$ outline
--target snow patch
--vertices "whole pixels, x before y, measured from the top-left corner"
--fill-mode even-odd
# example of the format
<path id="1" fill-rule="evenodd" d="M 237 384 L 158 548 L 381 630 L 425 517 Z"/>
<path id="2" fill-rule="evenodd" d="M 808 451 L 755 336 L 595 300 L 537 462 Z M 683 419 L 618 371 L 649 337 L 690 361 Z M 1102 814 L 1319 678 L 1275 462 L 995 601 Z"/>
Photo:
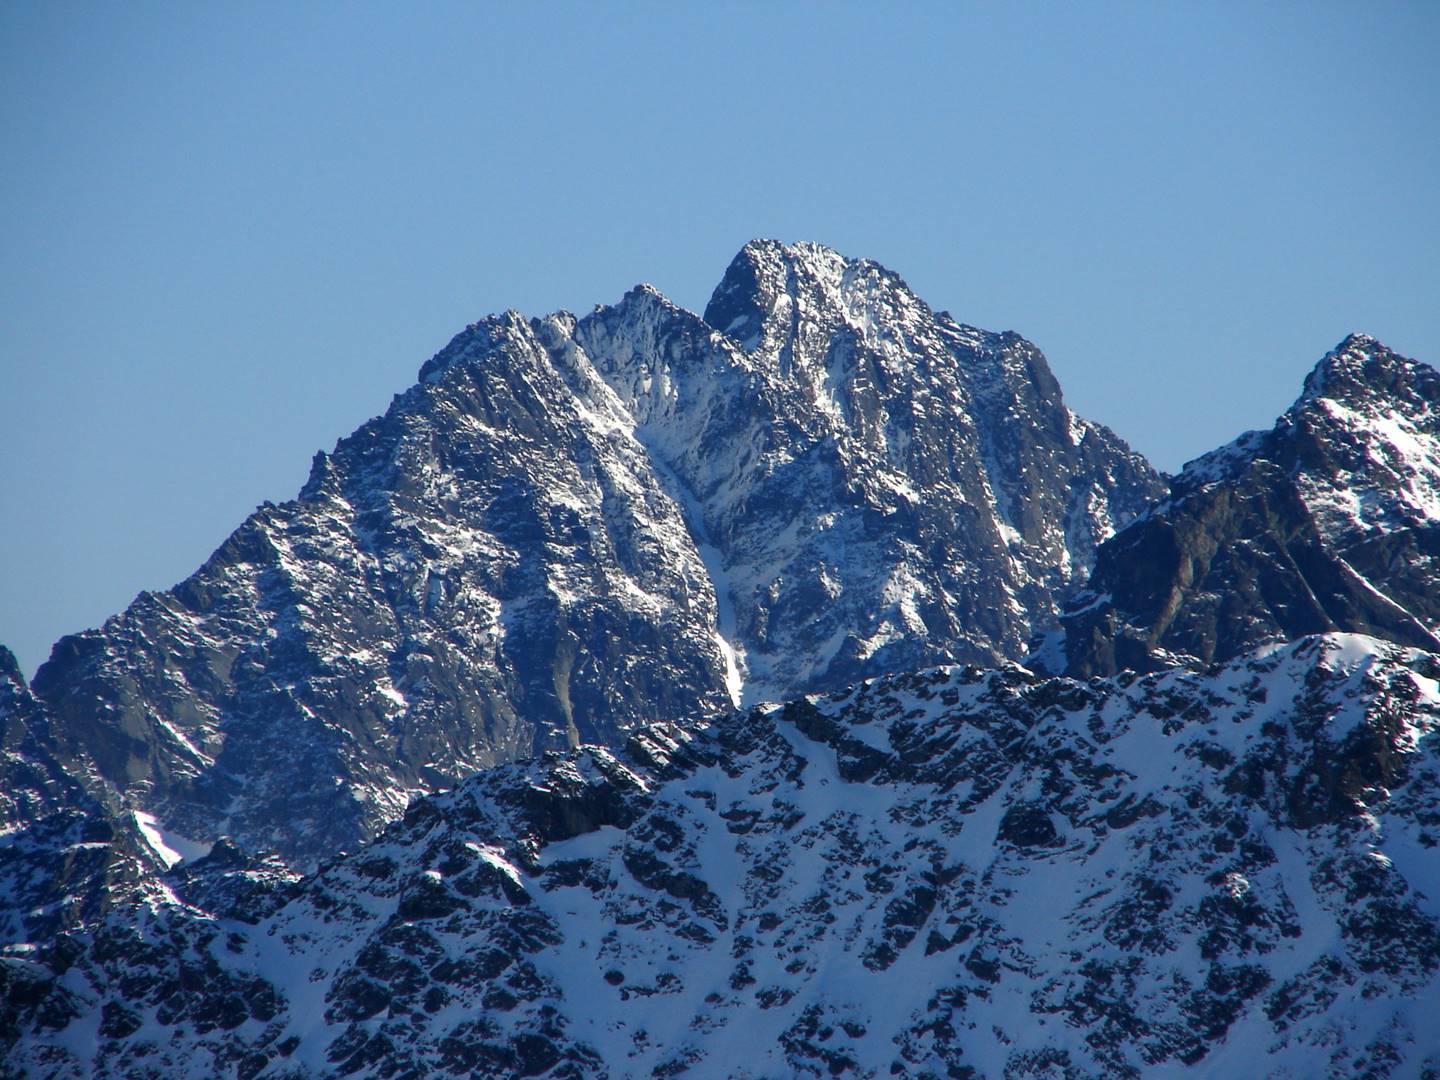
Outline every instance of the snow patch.
<path id="1" fill-rule="evenodd" d="M 197 859 L 209 854 L 212 844 L 192 840 L 172 830 L 166 830 L 152 813 L 136 810 L 131 812 L 137 825 L 148 844 L 164 863 L 167 869 L 183 861 Z"/>

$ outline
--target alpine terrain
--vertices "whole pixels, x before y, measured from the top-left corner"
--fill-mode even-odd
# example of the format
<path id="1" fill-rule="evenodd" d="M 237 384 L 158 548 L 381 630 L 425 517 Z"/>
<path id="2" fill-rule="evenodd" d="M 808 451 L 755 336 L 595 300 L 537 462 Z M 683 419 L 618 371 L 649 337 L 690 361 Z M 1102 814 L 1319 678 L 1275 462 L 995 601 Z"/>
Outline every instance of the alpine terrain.
<path id="1" fill-rule="evenodd" d="M 1353 334 L 1322 360 L 1306 379 L 1302 395 L 1268 432 L 1252 432 L 1190 464 L 1171 482 L 1171 495 L 1101 548 L 1089 590 L 1072 600 L 1063 617 L 1064 628 L 1035 659 L 1043 665 L 1081 675 L 1230 659 L 1260 643 L 1333 630 L 1364 632 L 1425 649 L 1440 649 L 1440 373 L 1425 364 L 1400 357 L 1372 338 Z"/>
<path id="2" fill-rule="evenodd" d="M 888 1076 L 1105 1077 L 1168 1074 L 1315 1077 L 1433 1075 L 1440 1065 L 1432 1018 L 1440 993 L 1440 658 L 1368 638 L 1338 634 L 1260 650 L 1205 674 L 1178 671 L 1100 681 L 1041 680 L 1022 669 L 940 668 L 868 682 L 841 693 L 737 712 L 708 726 L 664 725 L 637 728 L 618 752 L 591 746 L 481 773 L 450 793 L 419 801 L 374 843 L 299 882 L 279 865 L 244 863 L 227 844 L 171 871 L 98 924 L 6 961 L 11 1074 L 60 1076 Z"/>
<path id="3" fill-rule="evenodd" d="M 1041 352 L 1016 334 L 982 331 L 929 308 L 890 270 L 816 245 L 753 241 L 735 257 L 701 316 L 643 285 L 587 315 L 491 316 L 455 336 L 384 413 L 318 456 L 297 499 L 259 508 L 190 578 L 59 644 L 29 684 L 0 648 L 0 1080 L 24 1077 L 907 1077 L 1440 1077 L 1440 461 L 1440 372 L 1356 334 L 1323 358 L 1271 431 L 1251 432 L 1163 479 L 1111 432 L 1070 412 Z"/>
<path id="4" fill-rule="evenodd" d="M 889 270 L 817 246 L 754 242 L 738 253 L 702 319 L 643 286 L 585 317 L 497 315 L 468 328 L 421 369 L 419 382 L 316 463 L 298 500 L 257 510 L 192 577 L 165 593 L 146 593 L 102 628 L 60 640 L 32 683 L 50 753 L 119 817 L 138 814 L 179 854 L 230 836 L 246 851 L 274 851 L 301 868 L 371 837 L 419 795 L 450 786 L 472 772 L 546 748 L 621 741 L 626 730 L 647 721 L 714 716 L 735 705 L 839 688 L 865 676 L 946 662 L 1020 658 L 1031 633 L 1053 625 L 1060 599 L 1086 576 L 1096 545 L 1164 490 L 1156 474 L 1107 430 L 1070 413 L 1040 352 L 1016 335 L 982 332 L 931 311 Z"/>

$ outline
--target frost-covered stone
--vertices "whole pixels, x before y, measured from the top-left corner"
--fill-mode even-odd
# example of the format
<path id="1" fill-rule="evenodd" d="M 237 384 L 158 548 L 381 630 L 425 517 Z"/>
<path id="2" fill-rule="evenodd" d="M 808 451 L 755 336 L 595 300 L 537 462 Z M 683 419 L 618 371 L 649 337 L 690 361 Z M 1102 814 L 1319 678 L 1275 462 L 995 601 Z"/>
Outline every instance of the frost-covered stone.
<path id="1" fill-rule="evenodd" d="M 94 920 L 139 881 L 164 866 L 140 836 L 136 820 L 91 794 L 58 754 L 45 710 L 25 685 L 14 656 L 0 646 L 0 806 L 0 941 L 43 941 L 63 929 Z"/>
<path id="2" fill-rule="evenodd" d="M 942 668 L 870 681 L 843 692 L 738 712 L 707 726 L 642 726 L 619 751 L 594 746 L 494 769 L 414 806 L 373 843 L 298 883 L 219 853 L 181 869 L 91 930 L 0 962 L 9 1069 L 61 1077 L 405 1075 L 552 1076 L 1133 1076 L 1152 1075 L 1415 1076 L 1440 1067 L 1431 1031 L 1440 967 L 1440 657 L 1357 636 L 1333 635 L 1265 649 L 1203 674 L 1183 670 L 1086 682 L 1038 678 L 1023 669 Z"/>

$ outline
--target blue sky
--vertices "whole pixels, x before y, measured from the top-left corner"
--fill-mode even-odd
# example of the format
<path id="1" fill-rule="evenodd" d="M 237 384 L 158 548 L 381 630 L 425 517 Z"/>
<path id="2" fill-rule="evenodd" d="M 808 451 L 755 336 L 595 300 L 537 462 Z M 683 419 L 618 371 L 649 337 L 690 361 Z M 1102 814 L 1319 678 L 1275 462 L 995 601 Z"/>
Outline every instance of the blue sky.
<path id="1" fill-rule="evenodd" d="M 145 588 L 162 589 L 187 576 L 259 501 L 293 496 L 314 453 L 380 410 L 460 327 L 493 310 L 587 310 L 643 280 L 697 310 L 742 242 L 754 236 L 817 240 L 891 265 L 929 302 L 981 327 L 1019 330 L 1045 350 L 1073 407 L 1111 426 L 1167 469 L 1281 412 L 1316 359 L 1352 328 L 1419 358 L 1440 362 L 1440 4 L 1181 4 L 239 5 L 30 3 L 0 6 L 0 476 L 0 635 L 31 673 L 59 635 L 97 624 Z"/>

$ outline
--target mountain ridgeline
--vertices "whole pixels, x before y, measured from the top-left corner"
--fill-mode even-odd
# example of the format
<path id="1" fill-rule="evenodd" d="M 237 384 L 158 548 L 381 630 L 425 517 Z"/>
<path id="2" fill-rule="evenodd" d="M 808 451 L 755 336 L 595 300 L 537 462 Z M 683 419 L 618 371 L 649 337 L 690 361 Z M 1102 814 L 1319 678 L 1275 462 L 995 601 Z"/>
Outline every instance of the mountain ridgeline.
<path id="1" fill-rule="evenodd" d="M 1172 482 L 1170 495 L 1101 547 L 1089 589 L 1070 600 L 1062 618 L 1063 627 L 1031 661 L 1037 665 L 1082 676 L 1225 661 L 1264 643 L 1337 630 L 1364 633 L 1428 650 L 1440 649 L 1440 371 L 1396 354 L 1372 338 L 1353 334 L 1322 360 L 1307 378 L 1301 396 L 1269 431 L 1253 432 L 1191 463 Z"/>
<path id="2" fill-rule="evenodd" d="M 1039 679 L 1022 668 L 944 668 L 874 680 L 844 692 L 735 712 L 709 725 L 645 725 L 614 751 L 591 746 L 477 774 L 451 792 L 421 800 L 374 842 L 301 881 L 273 863 L 245 862 L 226 844 L 146 885 L 131 904 L 37 952 L 0 963 L 13 1074 L 62 1078 L 176 1076 L 259 1077 L 1004 1077 L 1433 1076 L 1440 1064 L 1432 1023 L 1440 968 L 1440 683 L 1440 657 L 1354 635 L 1331 635 L 1267 649 L 1202 674 L 1181 669 L 1108 680 Z"/>
<path id="3" fill-rule="evenodd" d="M 701 317 L 643 285 L 590 315 L 492 316 L 454 337 L 386 411 L 318 457 L 297 500 L 259 508 L 189 579 L 58 645 L 30 685 L 0 652 L 0 1077 L 677 1076 L 1139 1077 L 1149 1075 L 1440 1076 L 1432 1019 L 1440 979 L 1440 373 L 1357 334 L 1322 359 L 1285 415 L 1163 479 L 1107 429 L 1073 415 L 1036 347 L 935 313 L 886 268 L 814 245 L 753 241 L 736 256 Z"/>
<path id="4" fill-rule="evenodd" d="M 644 285 L 586 317 L 497 315 L 468 328 L 422 368 L 419 382 L 316 463 L 298 499 L 260 508 L 184 583 L 145 595 L 101 628 L 61 640 L 32 684 L 47 719 L 48 751 L 118 813 L 149 814 L 175 851 L 230 835 L 246 851 L 274 850 L 302 868 L 373 835 L 416 797 L 498 763 L 578 743 L 614 744 L 640 722 L 713 716 L 736 705 L 835 689 L 865 677 L 941 663 L 1015 660 L 1085 577 L 1099 544 L 1164 491 L 1158 475 L 1108 430 L 1070 413 L 1040 351 L 1014 334 L 980 331 L 931 310 L 892 272 L 815 245 L 754 242 L 738 253 L 701 319 Z"/>

